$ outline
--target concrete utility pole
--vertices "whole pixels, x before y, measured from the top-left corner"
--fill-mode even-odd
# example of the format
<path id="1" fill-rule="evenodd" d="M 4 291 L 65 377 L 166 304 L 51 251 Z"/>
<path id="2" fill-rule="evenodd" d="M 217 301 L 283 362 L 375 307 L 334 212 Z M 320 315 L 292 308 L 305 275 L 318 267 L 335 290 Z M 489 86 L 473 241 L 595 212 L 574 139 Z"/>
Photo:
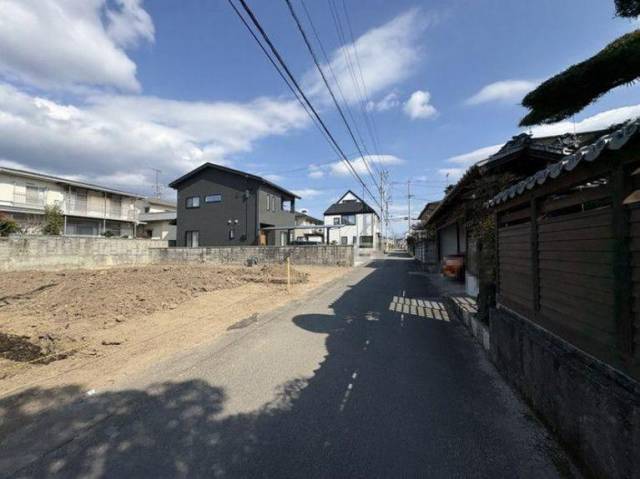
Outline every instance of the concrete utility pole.
<path id="1" fill-rule="evenodd" d="M 411 179 L 407 180 L 407 189 L 408 209 L 408 218 L 407 216 L 408 225 L 407 234 L 410 233 L 411 229 L 411 196 L 412 198 L 411 191 Z"/>

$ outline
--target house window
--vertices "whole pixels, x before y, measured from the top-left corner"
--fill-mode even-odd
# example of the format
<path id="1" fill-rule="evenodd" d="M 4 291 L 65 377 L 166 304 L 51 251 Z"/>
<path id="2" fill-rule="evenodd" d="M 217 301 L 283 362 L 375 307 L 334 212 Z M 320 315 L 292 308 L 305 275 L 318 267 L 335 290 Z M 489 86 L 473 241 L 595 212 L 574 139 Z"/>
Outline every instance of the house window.
<path id="1" fill-rule="evenodd" d="M 281 232 L 280 235 L 280 245 L 282 246 L 286 246 L 288 243 L 288 236 L 287 232 Z"/>
<path id="2" fill-rule="evenodd" d="M 235 237 L 235 233 L 234 229 L 230 229 L 229 232 L 229 240 L 233 240 Z"/>
<path id="3" fill-rule="evenodd" d="M 341 219 L 343 225 L 355 225 L 356 223 L 356 216 L 354 215 L 342 215 Z"/>
<path id="4" fill-rule="evenodd" d="M 277 211 L 276 205 L 277 203 L 277 197 L 273 195 L 272 194 L 271 199 L 272 211 Z"/>
<path id="5" fill-rule="evenodd" d="M 217 203 L 222 202 L 222 195 L 220 194 L 211 194 L 213 195 L 209 195 L 205 196 L 205 203 Z"/>
<path id="6" fill-rule="evenodd" d="M 348 237 L 346 236 L 341 236 L 340 241 L 341 239 L 341 245 L 348 245 Z"/>
<path id="7" fill-rule="evenodd" d="M 270 210 L 271 200 L 271 195 L 267 193 L 266 198 L 266 210 L 268 211 Z"/>
<path id="8" fill-rule="evenodd" d="M 194 197 L 190 197 L 186 198 L 186 208 L 199 208 L 200 206 L 200 197 L 198 196 L 192 196 Z"/>
<path id="9" fill-rule="evenodd" d="M 185 234 L 185 238 L 186 246 L 189 247 L 198 247 L 199 245 L 199 231 L 186 231 Z"/>
<path id="10" fill-rule="evenodd" d="M 333 220 L 333 224 L 336 225 L 340 225 L 340 217 L 334 217 Z"/>

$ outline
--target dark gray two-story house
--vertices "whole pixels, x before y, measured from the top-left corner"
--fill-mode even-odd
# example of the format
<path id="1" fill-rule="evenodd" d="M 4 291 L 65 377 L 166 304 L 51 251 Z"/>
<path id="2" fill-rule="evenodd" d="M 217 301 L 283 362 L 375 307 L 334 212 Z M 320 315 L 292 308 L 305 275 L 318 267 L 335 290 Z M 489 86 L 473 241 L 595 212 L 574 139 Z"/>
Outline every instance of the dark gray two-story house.
<path id="1" fill-rule="evenodd" d="M 300 198 L 293 193 L 259 176 L 211 163 L 206 163 L 172 182 L 169 186 L 177 190 L 177 246 L 194 247 L 198 246 L 283 245 L 288 244 L 289 232 L 286 227 L 295 227 L 295 200 Z"/>

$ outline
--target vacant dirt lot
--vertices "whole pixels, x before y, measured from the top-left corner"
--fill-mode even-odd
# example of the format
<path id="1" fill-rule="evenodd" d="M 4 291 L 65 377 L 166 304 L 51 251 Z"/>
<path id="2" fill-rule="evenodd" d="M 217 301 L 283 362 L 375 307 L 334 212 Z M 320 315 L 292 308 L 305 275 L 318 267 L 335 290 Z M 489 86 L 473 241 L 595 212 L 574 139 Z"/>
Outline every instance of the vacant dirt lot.
<path id="1" fill-rule="evenodd" d="M 91 271 L 75 270 L 59 272 L 27 272 L 5 273 L 0 279 L 0 392 L 28 376 L 39 377 L 44 373 L 62 373 L 69 364 L 80 365 L 85 361 L 109 355 L 115 350 L 124 351 L 123 361 L 127 360 L 126 350 L 154 338 L 154 351 L 159 354 L 187 346 L 202 334 L 203 321 L 207 326 L 207 338 L 252 315 L 267 311 L 298 297 L 310 289 L 346 272 L 346 268 L 316 267 L 292 267 L 292 287 L 289 294 L 286 289 L 286 270 L 283 265 L 246 267 L 217 267 L 201 265 L 164 265 Z M 175 343 L 178 336 L 184 336 L 184 344 Z"/>

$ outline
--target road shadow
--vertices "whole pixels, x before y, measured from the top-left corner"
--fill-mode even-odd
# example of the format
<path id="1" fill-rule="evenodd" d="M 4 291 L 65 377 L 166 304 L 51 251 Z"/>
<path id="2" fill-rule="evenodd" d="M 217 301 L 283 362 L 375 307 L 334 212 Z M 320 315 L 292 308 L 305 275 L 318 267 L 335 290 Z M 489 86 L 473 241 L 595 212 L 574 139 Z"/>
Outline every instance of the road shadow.
<path id="1" fill-rule="evenodd" d="M 469 364 L 477 362 L 476 353 L 452 330 L 458 327 L 448 320 L 413 313 L 411 307 L 404 312 L 397 311 L 398 298 L 439 301 L 428 294 L 425 285 L 408 277 L 409 261 L 381 262 L 371 273 L 352 286 L 331 305 L 333 314 L 310 314 L 294 316 L 293 323 L 310 334 L 326 335 L 326 355 L 311 378 L 293 378 L 280 386 L 274 399 L 252 413 L 224 415 L 227 397 L 223 388 L 201 381 L 164 382 L 142 390 L 125 390 L 88 395 L 78 386 L 62 388 L 33 388 L 0 401 L 0 468 L 21 478 L 60 477 L 298 477 L 302 478 L 325 477 L 555 477 L 554 470 L 536 449 L 546 438 L 529 436 L 520 429 L 513 407 L 493 384 L 491 373 Z M 46 424 L 46 435 L 32 436 Z M 32 461 L 31 465 L 15 471 L 17 465 Z"/>

